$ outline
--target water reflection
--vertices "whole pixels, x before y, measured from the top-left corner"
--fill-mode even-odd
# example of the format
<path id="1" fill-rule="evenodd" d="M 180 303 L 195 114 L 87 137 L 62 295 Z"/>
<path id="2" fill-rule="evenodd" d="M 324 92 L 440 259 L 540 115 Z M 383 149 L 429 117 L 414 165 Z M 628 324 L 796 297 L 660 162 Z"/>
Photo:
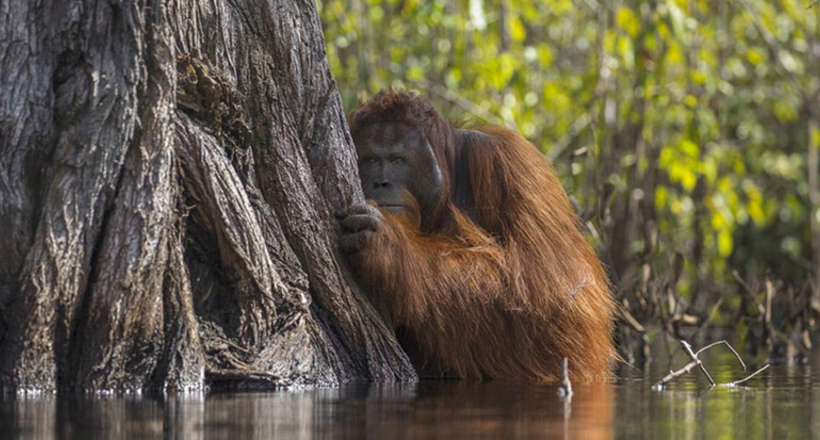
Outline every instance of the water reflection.
<path id="1" fill-rule="evenodd" d="M 554 385 L 503 382 L 471 383 L 453 381 L 395 385 L 358 384 L 336 389 L 262 393 L 221 393 L 163 398 L 159 396 L 92 397 L 80 395 L 1 397 L 0 402 L 0 437 L 55 438 L 291 438 L 300 439 L 323 438 L 339 439 L 356 438 L 552 438 L 599 439 L 622 438 L 635 439 L 756 438 L 767 439 L 820 438 L 820 382 L 810 366 L 775 367 L 761 379 L 735 389 L 710 389 L 695 376 L 689 376 L 660 393 L 649 390 L 662 369 L 659 365 L 656 371 L 628 376 L 612 384 L 576 385 L 568 418 Z M 740 373 L 728 362 L 710 369 L 718 382 L 729 382 Z"/>

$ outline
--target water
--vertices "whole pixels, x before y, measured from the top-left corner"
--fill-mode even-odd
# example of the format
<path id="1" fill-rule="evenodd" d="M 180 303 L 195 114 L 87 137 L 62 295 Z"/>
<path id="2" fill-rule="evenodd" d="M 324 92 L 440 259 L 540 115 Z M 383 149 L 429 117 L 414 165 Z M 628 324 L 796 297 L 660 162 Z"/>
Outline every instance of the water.
<path id="1" fill-rule="evenodd" d="M 650 386 L 668 371 L 668 362 L 655 362 L 644 371 L 622 368 L 619 379 L 611 384 L 574 385 L 574 394 L 569 406 L 557 396 L 557 385 L 508 382 L 473 383 L 454 381 L 426 381 L 416 384 L 386 385 L 360 384 L 334 389 L 246 393 L 222 393 L 170 397 L 152 396 L 88 397 L 81 395 L 26 397 L 3 397 L 0 401 L 0 438 L 215 438 L 349 439 L 372 438 L 405 439 L 507 438 L 640 439 L 785 439 L 820 438 L 820 362 L 803 366 L 777 366 L 738 388 L 709 388 L 707 381 L 692 373 L 669 385 L 663 392 L 653 392 Z M 708 368 L 717 382 L 729 382 L 745 375 L 733 360 L 723 354 L 707 358 Z M 680 355 L 672 362 L 677 369 L 687 362 Z"/>

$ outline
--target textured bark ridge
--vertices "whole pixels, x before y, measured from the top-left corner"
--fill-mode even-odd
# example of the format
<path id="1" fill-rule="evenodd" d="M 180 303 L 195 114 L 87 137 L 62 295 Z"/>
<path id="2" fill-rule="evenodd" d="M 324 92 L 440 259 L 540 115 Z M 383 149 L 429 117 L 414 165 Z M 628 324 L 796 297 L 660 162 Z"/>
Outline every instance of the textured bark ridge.
<path id="1" fill-rule="evenodd" d="M 313 0 L 107 0 L 27 0 L 0 4 L 0 264 L 0 381 L 7 390 L 83 389 L 116 390 L 145 388 L 196 389 L 209 383 L 265 387 L 303 383 L 335 383 L 354 379 L 413 380 L 416 374 L 392 333 L 353 282 L 338 253 L 336 224 L 332 213 L 362 199 L 352 146 L 339 96 L 327 65 L 320 25 Z"/>

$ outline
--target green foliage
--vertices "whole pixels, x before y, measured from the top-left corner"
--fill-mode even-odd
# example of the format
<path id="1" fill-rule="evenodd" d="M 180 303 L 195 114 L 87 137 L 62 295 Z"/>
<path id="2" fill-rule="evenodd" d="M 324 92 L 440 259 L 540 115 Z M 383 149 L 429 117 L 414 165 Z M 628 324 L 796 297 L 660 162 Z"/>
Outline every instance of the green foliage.
<path id="1" fill-rule="evenodd" d="M 811 260 L 809 187 L 806 161 L 810 118 L 819 118 L 820 62 L 820 7 L 815 0 L 660 0 L 656 1 L 546 0 L 318 0 L 331 67 L 348 109 L 355 107 L 357 100 L 389 87 L 415 89 L 432 98 L 445 115 L 507 126 L 521 132 L 552 159 L 566 186 L 589 215 L 615 282 L 623 289 L 635 289 L 642 264 L 651 263 L 653 278 L 671 278 L 671 256 L 680 253 L 687 261 L 677 287 L 685 297 L 706 278 L 720 285 L 732 283 L 732 269 L 747 277 L 769 275 L 796 282 L 805 278 Z M 615 193 L 603 200 L 609 186 Z"/>

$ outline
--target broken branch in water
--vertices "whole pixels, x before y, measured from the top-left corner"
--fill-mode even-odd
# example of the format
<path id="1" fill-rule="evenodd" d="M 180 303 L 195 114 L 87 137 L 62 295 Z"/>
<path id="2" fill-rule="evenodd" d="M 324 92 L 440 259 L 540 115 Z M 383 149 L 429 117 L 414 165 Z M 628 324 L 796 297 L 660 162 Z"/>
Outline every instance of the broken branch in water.
<path id="1" fill-rule="evenodd" d="M 695 362 L 702 372 L 706 377 L 710 383 L 711 386 L 715 386 L 716 384 L 695 353 L 694 353 L 690 344 L 684 340 L 680 340 L 681 344 L 688 356 L 689 355 L 693 362 Z"/>
<path id="2" fill-rule="evenodd" d="M 676 371 L 672 371 L 663 378 L 658 382 L 652 386 L 652 390 L 657 391 L 662 391 L 666 384 L 689 372 L 694 368 L 700 364 L 699 360 L 689 362 L 686 366 L 681 369 Z"/>
<path id="3" fill-rule="evenodd" d="M 743 379 L 736 381 L 724 384 L 721 384 L 717 386 L 728 387 L 734 387 L 745 382 L 749 380 L 758 374 L 764 371 L 769 368 L 770 364 L 767 364 L 762 367 L 750 375 Z"/>
<path id="4" fill-rule="evenodd" d="M 652 390 L 657 391 L 662 391 L 665 385 L 674 380 L 688 373 L 697 366 L 709 381 L 711 386 L 734 387 L 749 380 L 769 367 L 768 364 L 758 370 L 745 378 L 740 380 L 724 384 L 716 384 L 698 356 L 703 352 L 711 348 L 721 344 L 726 345 L 739 361 L 744 370 L 746 370 L 746 365 L 737 352 L 729 343 L 724 340 L 718 341 L 708 345 L 695 352 L 689 343 L 683 340 L 679 340 L 686 354 L 690 357 L 691 361 L 682 368 L 676 371 L 672 371 L 652 386 Z"/>
<path id="5" fill-rule="evenodd" d="M 704 347 L 699 350 L 695 353 L 696 356 L 703 352 L 720 344 L 725 344 L 734 355 L 741 365 L 745 371 L 747 369 L 746 365 L 740 356 L 732 346 L 728 342 L 724 340 L 719 341 L 715 342 Z"/>

